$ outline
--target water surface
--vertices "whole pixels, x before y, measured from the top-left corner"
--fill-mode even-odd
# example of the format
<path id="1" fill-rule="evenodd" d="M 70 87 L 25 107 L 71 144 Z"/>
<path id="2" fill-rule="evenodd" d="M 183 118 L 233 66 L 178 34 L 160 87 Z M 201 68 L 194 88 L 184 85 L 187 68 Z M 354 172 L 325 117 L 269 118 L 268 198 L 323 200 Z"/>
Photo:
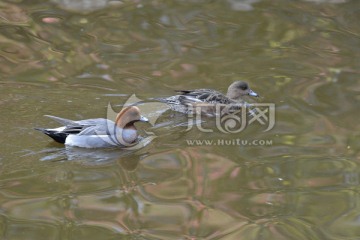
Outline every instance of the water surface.
<path id="1" fill-rule="evenodd" d="M 0 238 L 8 240 L 25 239 L 249 239 L 359 239 L 360 229 L 359 161 L 360 137 L 359 112 L 360 2 L 355 0 L 271 1 L 267 0 L 187 1 L 70 1 L 54 0 L 50 1 L 4 1 L 0 3 L 0 120 L 1 124 L 0 181 Z M 93 150 L 64 148 L 32 128 L 42 126 L 58 126 L 42 115 L 51 114 L 72 119 L 105 117 L 109 101 L 118 111 L 132 94 L 142 99 L 172 95 L 174 89 L 213 88 L 225 92 L 229 84 L 238 79 L 245 79 L 261 97 L 258 102 L 276 104 L 276 122 L 274 128 L 266 132 L 261 124 L 253 124 L 238 134 L 226 134 L 214 128 L 215 121 L 208 118 L 206 126 L 215 130 L 211 134 L 194 127 L 186 132 L 187 117 L 166 113 L 160 118 L 158 128 L 139 123 L 139 128 L 153 132 L 158 137 L 143 148 L 131 151 L 113 150 Z M 218 144 L 190 144 L 188 140 L 210 140 Z M 224 144 L 235 139 L 246 140 L 247 144 Z M 269 141 L 268 145 L 249 145 L 255 141 Z"/>

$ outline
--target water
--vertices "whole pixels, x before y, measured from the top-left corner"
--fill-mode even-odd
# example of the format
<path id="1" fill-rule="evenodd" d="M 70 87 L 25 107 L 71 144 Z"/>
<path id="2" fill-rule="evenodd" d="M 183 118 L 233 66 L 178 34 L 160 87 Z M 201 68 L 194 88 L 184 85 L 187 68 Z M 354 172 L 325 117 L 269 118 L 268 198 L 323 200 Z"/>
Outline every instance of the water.
<path id="1" fill-rule="evenodd" d="M 0 3 L 0 110 L 1 134 L 0 169 L 0 240 L 27 239 L 216 239 L 360 239 L 359 176 L 360 169 L 359 110 L 360 2 L 355 0 L 289 1 L 278 0 L 218 1 L 53 1 L 4 1 Z M 238 78 L 248 81 L 252 89 L 261 95 L 260 103 L 274 103 L 276 107 L 275 127 L 264 133 L 264 126 L 253 124 L 240 133 L 227 134 L 215 129 L 215 119 L 207 119 L 203 126 L 215 130 L 211 133 L 202 132 L 195 126 L 186 132 L 188 117 L 166 112 L 155 125 L 137 124 L 141 130 L 153 132 L 157 137 L 140 150 L 93 150 L 64 148 L 32 128 L 37 127 L 54 127 L 58 125 L 42 115 L 50 114 L 72 119 L 106 117 L 108 101 L 118 110 L 133 93 L 140 99 L 169 96 L 177 89 L 212 88 L 225 92 L 229 84 Z"/>

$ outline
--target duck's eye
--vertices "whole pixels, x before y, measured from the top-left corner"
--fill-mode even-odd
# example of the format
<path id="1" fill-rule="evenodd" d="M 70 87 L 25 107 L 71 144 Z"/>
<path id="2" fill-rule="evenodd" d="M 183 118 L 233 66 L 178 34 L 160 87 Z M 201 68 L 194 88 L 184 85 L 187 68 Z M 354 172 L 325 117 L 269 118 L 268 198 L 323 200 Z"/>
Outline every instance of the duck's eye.
<path id="1" fill-rule="evenodd" d="M 243 85 L 239 87 L 241 88 L 239 89 L 243 90 L 247 90 L 249 88 L 245 85 Z"/>

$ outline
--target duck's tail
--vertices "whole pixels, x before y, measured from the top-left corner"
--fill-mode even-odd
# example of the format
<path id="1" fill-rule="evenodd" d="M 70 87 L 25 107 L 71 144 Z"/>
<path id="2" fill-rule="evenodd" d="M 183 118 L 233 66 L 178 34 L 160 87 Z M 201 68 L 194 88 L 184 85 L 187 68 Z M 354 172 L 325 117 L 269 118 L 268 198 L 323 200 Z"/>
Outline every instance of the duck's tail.
<path id="1" fill-rule="evenodd" d="M 55 141 L 59 143 L 60 143 L 64 144 L 67 136 L 69 135 L 65 133 L 53 130 L 42 128 L 34 128 L 34 129 L 39 131 L 45 134 L 50 137 Z"/>
<path id="2" fill-rule="evenodd" d="M 59 117 L 50 115 L 43 115 L 46 117 L 50 118 L 59 123 L 63 125 L 63 126 L 74 125 L 79 125 L 74 121 L 72 120 Z"/>

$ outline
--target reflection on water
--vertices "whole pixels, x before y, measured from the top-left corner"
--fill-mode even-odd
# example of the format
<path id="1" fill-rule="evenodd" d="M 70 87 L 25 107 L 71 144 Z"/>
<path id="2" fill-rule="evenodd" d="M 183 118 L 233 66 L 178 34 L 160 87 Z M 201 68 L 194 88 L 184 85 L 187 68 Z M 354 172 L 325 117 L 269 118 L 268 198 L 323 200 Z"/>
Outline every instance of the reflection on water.
<path id="1" fill-rule="evenodd" d="M 109 236 L 116 233 L 141 236 L 145 239 L 165 239 L 172 236 L 197 235 L 235 239 L 240 237 L 257 238 L 259 231 L 269 237 L 277 236 L 292 239 L 316 238 L 325 234 L 318 230 L 330 224 L 345 212 L 353 213 L 354 204 L 358 201 L 352 189 L 359 184 L 357 167 L 353 162 L 343 159 L 300 158 L 290 157 L 279 162 L 278 159 L 250 160 L 240 159 L 236 164 L 226 156 L 217 155 L 205 148 L 184 148 L 180 150 L 173 150 L 150 154 L 138 161 L 134 155 L 125 159 L 137 164 L 129 169 L 121 158 L 112 162 L 92 164 L 84 160 L 76 162 L 54 162 L 40 165 L 30 173 L 24 170 L 14 171 L 10 174 L 3 174 L 1 179 L 3 200 L 2 209 L 11 219 L 7 224 L 9 228 L 18 228 L 18 222 L 29 221 L 31 232 L 38 228 L 56 235 L 59 228 L 81 239 L 86 237 L 98 228 L 102 231 L 97 236 Z M 309 231 L 309 225 L 317 225 L 314 231 Z"/>
<path id="2" fill-rule="evenodd" d="M 359 100 L 359 1 L 313 0 L 283 2 L 279 0 L 219 1 L 75 1 L 56 0 L 45 2 L 9 1 L 0 3 L 0 109 L 1 134 L 0 169 L 0 239 L 242 239 L 357 239 L 360 234 L 359 210 L 360 133 L 358 104 Z M 188 117 L 167 111 L 151 126 L 141 125 L 142 133 L 151 132 L 157 137 L 138 150 L 64 148 L 32 129 L 50 124 L 42 115 L 52 114 L 71 119 L 106 117 L 106 108 L 109 102 L 119 110 L 134 92 L 139 99 L 169 96 L 177 89 L 212 88 L 225 92 L 228 84 L 238 79 L 246 79 L 262 97 L 259 102 L 276 104 L 276 121 L 273 129 L 265 133 L 263 126 L 253 124 L 238 134 L 227 134 L 216 130 L 214 119 L 205 119 L 204 126 L 213 129 L 211 134 L 194 127 L 187 131 Z M 232 144 L 190 144 L 188 140 L 233 141 L 239 139 L 251 144 L 253 140 L 272 140 L 270 145 Z"/>

